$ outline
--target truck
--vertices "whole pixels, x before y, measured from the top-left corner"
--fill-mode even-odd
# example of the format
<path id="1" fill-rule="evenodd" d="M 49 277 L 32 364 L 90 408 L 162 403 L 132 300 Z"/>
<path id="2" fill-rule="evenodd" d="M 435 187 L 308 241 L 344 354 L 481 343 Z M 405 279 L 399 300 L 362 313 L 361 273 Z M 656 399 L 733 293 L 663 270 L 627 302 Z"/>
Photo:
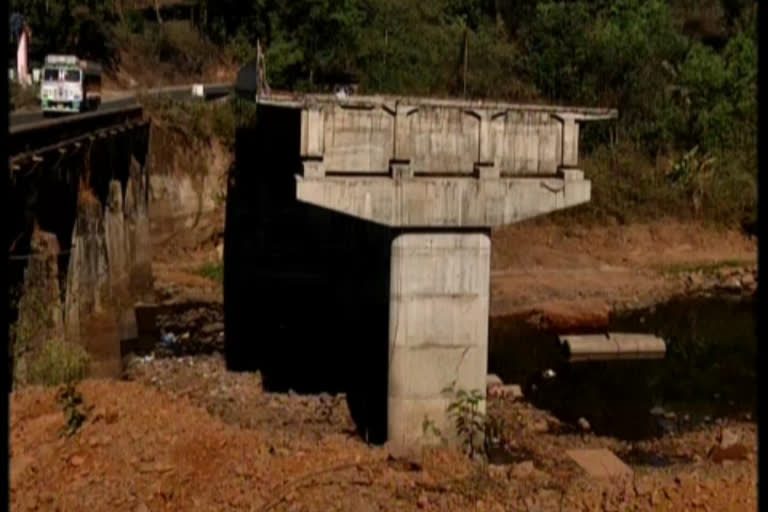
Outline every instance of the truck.
<path id="1" fill-rule="evenodd" d="M 41 78 L 40 96 L 42 112 L 46 116 L 61 113 L 78 113 L 98 109 L 101 102 L 102 74 L 101 66 L 95 63 L 80 59 L 74 55 L 46 55 Z"/>

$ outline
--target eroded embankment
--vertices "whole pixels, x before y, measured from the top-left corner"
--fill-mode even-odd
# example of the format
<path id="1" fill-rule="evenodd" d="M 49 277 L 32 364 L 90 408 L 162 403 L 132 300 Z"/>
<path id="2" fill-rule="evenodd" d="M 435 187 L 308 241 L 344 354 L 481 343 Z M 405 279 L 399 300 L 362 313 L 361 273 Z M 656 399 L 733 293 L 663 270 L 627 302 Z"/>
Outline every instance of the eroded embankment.
<path id="1" fill-rule="evenodd" d="M 222 133 L 231 128 L 230 107 L 224 104 L 182 106 L 157 100 L 145 100 L 147 110 L 152 118 L 152 141 L 150 149 L 150 221 L 153 246 L 158 261 L 167 261 L 202 246 L 218 245 L 223 235 L 227 175 L 234 158 L 230 145 Z"/>

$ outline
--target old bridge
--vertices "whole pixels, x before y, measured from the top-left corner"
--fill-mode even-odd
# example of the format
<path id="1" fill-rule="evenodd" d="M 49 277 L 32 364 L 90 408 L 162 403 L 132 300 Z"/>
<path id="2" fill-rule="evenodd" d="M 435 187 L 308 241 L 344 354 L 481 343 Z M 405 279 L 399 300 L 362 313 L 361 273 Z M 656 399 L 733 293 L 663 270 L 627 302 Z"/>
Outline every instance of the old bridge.
<path id="1" fill-rule="evenodd" d="M 132 94 L 103 103 L 99 111 L 45 120 L 39 112 L 12 114 L 9 120 L 9 187 L 7 211 L 9 260 L 10 319 L 16 326 L 17 350 L 40 346 L 45 339 L 62 336 L 82 344 L 92 356 L 91 372 L 97 376 L 117 376 L 121 368 L 120 341 L 135 338 L 137 327 L 134 307 L 137 302 L 152 299 L 152 286 L 149 208 L 149 180 L 150 122 Z M 192 87 L 178 86 L 147 91 L 180 99 L 191 98 Z M 203 88 L 205 100 L 227 96 L 232 86 L 212 84 Z"/>

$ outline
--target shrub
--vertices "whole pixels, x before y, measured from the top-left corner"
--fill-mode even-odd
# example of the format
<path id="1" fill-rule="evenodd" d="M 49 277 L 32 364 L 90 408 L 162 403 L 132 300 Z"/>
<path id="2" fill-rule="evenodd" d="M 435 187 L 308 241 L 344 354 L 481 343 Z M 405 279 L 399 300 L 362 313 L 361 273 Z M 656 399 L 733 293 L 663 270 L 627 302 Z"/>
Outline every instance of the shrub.
<path id="1" fill-rule="evenodd" d="M 144 15 L 141 11 L 137 9 L 130 8 L 125 10 L 124 21 L 125 26 L 130 33 L 135 34 L 140 34 L 144 33 L 145 25 Z"/>
<path id="2" fill-rule="evenodd" d="M 45 341 L 38 353 L 34 354 L 29 362 L 28 375 L 30 383 L 41 384 L 48 386 L 54 386 L 80 380 L 88 375 L 90 359 L 84 348 L 80 345 L 56 339 Z"/>
<path id="3" fill-rule="evenodd" d="M 73 381 L 68 381 L 57 392 L 56 400 L 65 416 L 65 425 L 60 432 L 60 437 L 70 437 L 76 434 L 82 426 L 86 418 L 86 411 L 80 408 L 84 406 L 82 396 L 78 391 Z"/>
<path id="4" fill-rule="evenodd" d="M 34 107 L 40 105 L 40 100 L 39 85 L 37 84 L 27 87 L 22 86 L 16 82 L 10 82 L 9 87 L 9 94 L 13 108 L 16 109 L 27 107 Z"/>
<path id="5" fill-rule="evenodd" d="M 219 282 L 223 282 L 223 263 L 217 262 L 219 263 L 207 263 L 201 267 L 198 271 L 199 275 L 213 281 Z"/>
<path id="6" fill-rule="evenodd" d="M 456 434 L 468 457 L 475 459 L 480 459 L 487 462 L 489 455 L 493 449 L 503 446 L 506 442 L 504 435 L 505 425 L 501 418 L 488 415 L 481 406 L 486 399 L 479 390 L 466 391 L 461 389 L 457 390 L 453 384 L 442 391 L 452 396 L 452 400 L 448 406 L 446 412 L 453 421 L 453 426 Z M 434 435 L 445 443 L 446 437 L 429 418 L 425 417 L 422 426 L 424 435 Z"/>

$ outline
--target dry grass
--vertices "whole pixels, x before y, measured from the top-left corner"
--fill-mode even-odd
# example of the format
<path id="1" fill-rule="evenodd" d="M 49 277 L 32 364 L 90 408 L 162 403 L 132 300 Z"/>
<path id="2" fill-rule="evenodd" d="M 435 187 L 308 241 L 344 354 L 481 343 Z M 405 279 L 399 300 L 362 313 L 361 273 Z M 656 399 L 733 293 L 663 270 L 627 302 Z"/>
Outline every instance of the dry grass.
<path id="1" fill-rule="evenodd" d="M 84 348 L 80 345 L 57 339 L 52 339 L 45 342 L 39 351 L 30 358 L 27 374 L 29 383 L 53 386 L 83 379 L 88 375 L 90 359 Z"/>

